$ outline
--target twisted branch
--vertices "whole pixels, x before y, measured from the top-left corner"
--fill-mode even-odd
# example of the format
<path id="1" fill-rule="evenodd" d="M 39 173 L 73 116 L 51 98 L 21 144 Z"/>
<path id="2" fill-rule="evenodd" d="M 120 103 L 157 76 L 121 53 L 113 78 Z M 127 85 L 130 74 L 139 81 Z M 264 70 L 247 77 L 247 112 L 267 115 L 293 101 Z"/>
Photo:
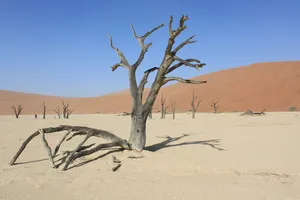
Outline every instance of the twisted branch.
<path id="1" fill-rule="evenodd" d="M 164 84 L 165 84 L 171 81 L 176 81 L 181 83 L 192 84 L 200 84 L 207 83 L 207 81 L 197 81 L 188 79 L 184 79 L 180 77 L 166 77 L 164 80 Z"/>
<path id="2" fill-rule="evenodd" d="M 109 33 L 110 44 L 111 48 L 116 51 L 121 60 L 120 63 L 118 63 L 114 65 L 111 67 L 113 72 L 115 70 L 120 66 L 122 66 L 126 68 L 129 68 L 129 64 L 126 58 L 122 52 L 122 50 L 121 52 L 118 48 L 114 47 L 112 37 Z"/>
<path id="3" fill-rule="evenodd" d="M 140 55 L 138 59 L 132 66 L 133 69 L 135 69 L 140 65 L 144 58 L 145 53 L 149 50 L 148 49 L 152 44 L 153 43 L 145 44 L 145 39 L 155 31 L 164 26 L 164 24 L 162 24 L 156 27 L 150 31 L 149 31 L 142 36 L 141 37 L 137 35 L 135 29 L 133 25 L 131 23 L 131 26 L 133 33 L 134 36 L 138 41 L 142 49 L 141 50 Z"/>

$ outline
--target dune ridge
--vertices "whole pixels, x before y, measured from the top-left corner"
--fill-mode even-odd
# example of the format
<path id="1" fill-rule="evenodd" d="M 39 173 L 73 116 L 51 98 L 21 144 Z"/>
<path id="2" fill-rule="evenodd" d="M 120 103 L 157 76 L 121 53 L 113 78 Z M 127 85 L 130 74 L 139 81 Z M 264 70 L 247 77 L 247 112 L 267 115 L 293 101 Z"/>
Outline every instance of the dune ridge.
<path id="1" fill-rule="evenodd" d="M 177 102 L 177 112 L 185 112 L 191 109 L 190 105 L 193 89 L 201 102 L 197 112 L 212 112 L 210 105 L 212 101 L 220 101 L 220 112 L 244 111 L 248 109 L 259 111 L 265 109 L 268 111 L 288 111 L 289 107 L 295 106 L 300 110 L 300 61 L 287 61 L 283 62 L 272 62 L 258 63 L 247 66 L 227 69 L 192 78 L 195 80 L 207 80 L 208 84 L 198 85 L 190 85 L 178 83 L 162 88 L 153 109 L 156 113 L 160 108 L 160 99 L 162 92 L 167 99 L 168 106 L 171 100 Z M 81 114 L 106 113 L 110 113 L 130 112 L 131 106 L 131 98 L 128 91 L 115 92 L 104 96 L 83 98 L 66 98 L 47 95 L 31 94 L 2 90 L 0 90 L 0 115 L 9 115 L 13 114 L 12 110 L 9 106 L 20 104 L 24 105 L 24 114 L 40 114 L 43 112 L 40 106 L 44 100 L 48 107 L 48 114 L 55 114 L 51 109 L 61 104 L 61 100 L 69 101 L 72 108 L 75 109 L 74 113 Z M 148 93 L 149 89 L 145 89 L 146 93 Z"/>

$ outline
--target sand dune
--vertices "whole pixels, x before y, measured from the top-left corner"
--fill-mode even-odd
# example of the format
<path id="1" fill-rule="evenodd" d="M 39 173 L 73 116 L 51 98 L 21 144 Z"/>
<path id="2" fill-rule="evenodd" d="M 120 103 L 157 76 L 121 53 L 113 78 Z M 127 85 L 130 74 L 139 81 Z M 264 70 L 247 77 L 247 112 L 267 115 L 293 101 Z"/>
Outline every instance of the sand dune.
<path id="1" fill-rule="evenodd" d="M 0 116 L 0 125 L 1 129 L 0 140 L 0 200 L 43 200 L 64 199 L 68 200 L 97 199 L 115 199 L 130 200 L 134 199 L 153 200 L 181 199 L 198 200 L 230 200 L 234 199 L 249 200 L 263 200 L 267 199 L 278 200 L 288 199 L 293 200 L 300 199 L 300 147 L 299 143 L 300 116 L 298 112 L 290 113 L 269 113 L 262 117 L 242 117 L 235 113 L 211 114 L 198 113 L 193 121 L 190 114 L 178 114 L 174 121 L 169 115 L 165 120 L 159 119 L 159 114 L 155 114 L 153 120 L 148 120 L 147 149 L 141 153 L 137 153 L 125 151 L 102 156 L 107 150 L 102 151 L 75 161 L 70 167 L 78 166 L 64 172 L 59 169 L 52 169 L 40 137 L 38 137 L 31 142 L 17 161 L 18 165 L 11 166 L 7 165 L 25 139 L 39 128 L 67 124 L 83 125 L 111 131 L 123 138 L 128 138 L 130 126 L 130 116 L 123 117 L 112 115 L 74 115 L 70 120 L 49 118 L 35 120 L 30 116 L 24 116 L 18 120 L 10 116 Z M 72 150 L 84 136 L 80 136 L 62 144 L 61 151 Z M 64 133 L 46 135 L 50 145 L 53 149 Z M 112 154 L 122 161 L 122 167 L 116 172 L 112 172 Z M 165 135 L 174 138 L 181 137 L 183 133 L 190 135 L 169 143 Z M 104 143 L 101 139 L 93 138 L 88 143 Z M 138 159 L 129 159 L 133 155 L 143 157 Z M 84 165 L 79 164 L 94 160 Z"/>
<path id="2" fill-rule="evenodd" d="M 243 111 L 249 109 L 257 111 L 265 109 L 268 111 L 287 111 L 289 107 L 294 106 L 300 108 L 300 61 L 293 61 L 289 62 L 281 62 L 259 63 L 248 66 L 229 69 L 196 77 L 195 80 L 207 80 L 209 83 L 202 85 L 196 85 L 176 84 L 166 87 L 161 90 L 167 98 L 168 105 L 172 99 L 177 101 L 177 110 L 180 112 L 190 110 L 190 102 L 193 89 L 202 101 L 198 110 L 200 112 L 211 112 L 210 103 L 214 100 L 220 100 L 220 112 L 224 112 Z M 75 109 L 75 113 L 117 113 L 126 111 L 129 112 L 131 108 L 131 99 L 128 91 L 124 91 L 103 96 L 91 98 L 67 98 L 30 94 L 8 91 L 0 91 L 0 114 L 12 114 L 11 105 L 21 103 L 24 107 L 24 114 L 42 113 L 39 105 L 45 100 L 49 109 L 59 105 L 62 99 L 70 101 L 71 106 Z M 155 111 L 159 110 L 159 96 L 153 110 Z"/>

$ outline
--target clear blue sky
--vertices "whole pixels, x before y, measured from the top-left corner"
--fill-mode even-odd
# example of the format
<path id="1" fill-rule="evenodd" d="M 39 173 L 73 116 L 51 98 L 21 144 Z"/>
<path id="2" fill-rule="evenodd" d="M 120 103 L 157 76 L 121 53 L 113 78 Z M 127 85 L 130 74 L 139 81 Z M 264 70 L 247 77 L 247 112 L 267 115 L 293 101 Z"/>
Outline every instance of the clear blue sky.
<path id="1" fill-rule="evenodd" d="M 206 67 L 200 71 L 184 68 L 173 74 L 188 78 L 227 68 L 237 67 L 259 62 L 296 60 L 300 60 L 300 0 L 226 0 L 212 0 L 208 1 L 192 0 L 149 0 L 145 1 L 127 0 L 94 0 L 87 1 L 71 0 L 0 0 L 0 89 L 63 96 L 97 96 L 121 90 L 128 88 L 127 71 L 121 68 L 112 73 L 110 67 L 120 60 L 109 45 L 108 32 L 113 36 L 115 45 L 123 51 L 131 63 L 138 57 L 140 49 L 139 45 L 132 35 L 130 24 L 134 25 L 139 36 L 163 22 L 167 25 L 170 15 L 174 16 L 174 23 L 178 25 L 178 20 L 182 14 L 186 14 L 191 18 L 187 23 L 188 27 L 177 43 L 196 33 L 197 43 L 189 45 L 179 54 L 182 58 L 195 57 L 206 63 Z M 145 69 L 158 65 L 161 61 L 168 36 L 168 30 L 167 26 L 154 33 L 148 38 L 147 42 L 154 42 L 149 51 L 137 74 L 139 78 Z"/>

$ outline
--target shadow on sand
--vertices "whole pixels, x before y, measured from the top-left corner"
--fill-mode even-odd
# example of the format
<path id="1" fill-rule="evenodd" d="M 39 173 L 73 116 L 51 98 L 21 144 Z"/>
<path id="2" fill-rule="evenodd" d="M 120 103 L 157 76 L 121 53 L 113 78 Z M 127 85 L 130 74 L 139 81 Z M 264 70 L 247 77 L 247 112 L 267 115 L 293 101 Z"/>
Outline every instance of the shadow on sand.
<path id="1" fill-rule="evenodd" d="M 163 138 L 167 140 L 162 141 L 162 142 L 145 147 L 145 150 L 153 152 L 155 152 L 165 148 L 180 146 L 191 145 L 199 144 L 202 145 L 207 145 L 211 147 L 220 151 L 225 151 L 225 149 L 218 147 L 220 144 L 220 139 L 215 139 L 199 141 L 195 141 L 185 142 L 174 144 L 169 144 L 175 142 L 183 138 L 192 135 L 190 134 L 184 134 L 181 136 L 177 137 L 173 137 L 173 138 L 169 136 L 157 137 L 159 138 Z"/>

